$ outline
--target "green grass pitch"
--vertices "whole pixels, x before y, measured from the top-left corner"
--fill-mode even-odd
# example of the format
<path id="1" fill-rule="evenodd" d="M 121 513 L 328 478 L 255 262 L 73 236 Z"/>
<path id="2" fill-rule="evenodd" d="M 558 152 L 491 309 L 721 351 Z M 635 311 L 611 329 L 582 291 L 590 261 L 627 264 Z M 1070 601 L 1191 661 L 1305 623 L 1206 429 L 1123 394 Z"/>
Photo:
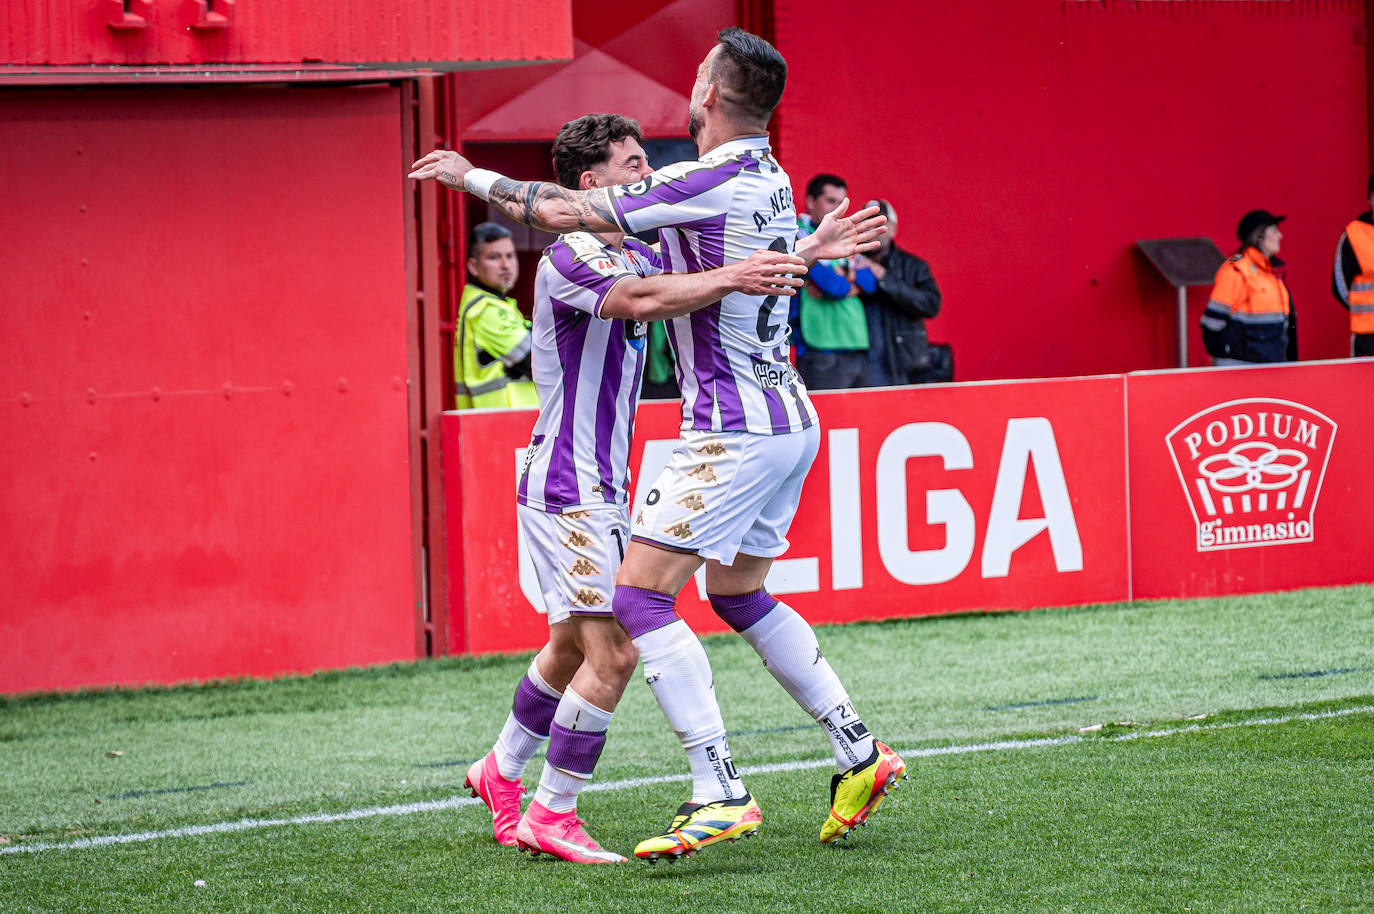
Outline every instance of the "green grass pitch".
<path id="1" fill-rule="evenodd" d="M 765 812 L 759 836 L 672 864 L 580 867 L 494 845 L 486 812 L 460 788 L 466 764 L 490 747 L 529 657 L 460 658 L 278 680 L 0 699 L 0 912 L 686 911 L 1159 912 L 1374 911 L 1374 587 L 1349 587 L 1230 598 L 917 619 L 819 629 L 822 645 L 871 730 L 908 757 L 909 778 L 853 839 L 831 847 L 817 843 L 832 768 L 826 738 L 773 682 L 750 649 L 734 635 L 706 639 L 736 762 Z M 686 762 L 644 684 L 632 680 L 582 812 L 600 843 L 624 853 L 663 825 L 687 794 Z M 537 781 L 542 755 L 525 777 Z"/>

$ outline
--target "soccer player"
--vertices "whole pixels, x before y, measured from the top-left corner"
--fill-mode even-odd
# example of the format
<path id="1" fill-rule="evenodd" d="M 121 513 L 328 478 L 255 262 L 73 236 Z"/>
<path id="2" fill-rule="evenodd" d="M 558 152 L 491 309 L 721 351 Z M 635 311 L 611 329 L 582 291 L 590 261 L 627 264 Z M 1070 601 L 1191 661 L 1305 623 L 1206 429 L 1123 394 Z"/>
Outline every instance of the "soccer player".
<path id="1" fill-rule="evenodd" d="M 612 609 L 640 652 L 654 695 L 686 751 L 693 778 L 692 794 L 663 833 L 640 842 L 634 853 L 641 858 L 677 857 L 757 831 L 762 815 L 732 761 L 705 651 L 674 609 L 676 595 L 704 560 L 708 595 L 714 610 L 752 645 L 776 680 L 820 724 L 830 739 L 838 771 L 831 780 L 831 807 L 819 839 L 828 843 L 865 821 L 905 772 L 903 759 L 869 733 L 805 620 L 763 588 L 772 560 L 783 553 L 801 485 L 819 447 L 819 423 L 803 383 L 788 361 L 787 304 L 781 296 L 730 294 L 716 304 L 674 320 L 670 326 L 683 398 L 682 434 L 669 464 L 650 490 L 616 580 Z M 411 176 L 478 194 L 516 220 L 547 230 L 637 231 L 660 228 L 664 268 L 677 272 L 729 264 L 762 247 L 785 252 L 804 243 L 807 259 L 843 257 L 875 248 L 882 220 L 863 210 L 851 219 L 848 249 L 822 251 L 818 242 L 796 242 L 797 222 L 789 178 L 771 154 L 766 127 L 785 85 L 786 62 L 768 42 L 741 29 L 724 29 L 698 69 L 689 107 L 689 129 L 700 151 L 700 159 L 664 168 L 633 184 L 575 193 L 543 182 L 518 182 L 472 165 L 451 151 L 436 150 L 417 162 Z"/>
<path id="2" fill-rule="evenodd" d="M 496 840 L 579 863 L 621 863 L 626 858 L 602 848 L 586 833 L 576 811 L 577 794 L 591 777 L 603 747 L 613 711 L 637 663 L 638 652 L 612 614 L 611 593 L 628 534 L 628 463 L 634 413 L 638 402 L 646 322 L 676 317 L 733 293 L 790 295 L 802 284 L 803 260 L 785 252 L 761 251 L 740 262 L 693 274 L 664 274 L 657 254 L 638 240 L 612 231 L 564 233 L 545 251 L 537 273 L 532 359 L 540 411 L 518 486 L 518 518 L 529 543 L 548 614 L 550 636 L 517 688 L 511 711 L 493 750 L 470 767 L 465 783 L 491 809 Z M 560 183 L 571 188 L 591 188 L 636 182 L 650 174 L 638 123 L 615 114 L 594 114 L 567 123 L 555 138 L 552 155 Z M 534 798 L 522 817 L 520 774 L 545 739 L 549 740 L 546 764 Z"/>

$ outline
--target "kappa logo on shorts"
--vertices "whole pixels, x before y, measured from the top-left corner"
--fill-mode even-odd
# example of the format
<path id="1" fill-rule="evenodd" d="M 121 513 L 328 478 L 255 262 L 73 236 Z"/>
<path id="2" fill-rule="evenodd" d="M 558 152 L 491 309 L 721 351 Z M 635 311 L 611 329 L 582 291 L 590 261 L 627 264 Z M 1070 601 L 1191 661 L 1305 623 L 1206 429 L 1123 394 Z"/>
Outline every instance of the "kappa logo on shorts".
<path id="1" fill-rule="evenodd" d="M 696 511 L 704 511 L 706 507 L 703 496 L 697 493 L 692 493 L 676 500 L 676 504 L 689 510 Z"/>
<path id="2" fill-rule="evenodd" d="M 600 570 L 596 565 L 586 558 L 579 558 L 569 569 L 571 574 L 579 576 L 594 576 L 600 574 Z"/>
<path id="3" fill-rule="evenodd" d="M 569 535 L 568 539 L 564 544 L 565 547 L 586 547 L 592 545 L 592 539 L 580 531 L 572 531 Z"/>
<path id="4" fill-rule="evenodd" d="M 688 539 L 693 535 L 688 521 L 684 520 L 665 529 L 666 532 L 680 539 Z"/>
<path id="5" fill-rule="evenodd" d="M 717 481 L 717 477 L 713 468 L 706 463 L 702 463 L 690 471 L 688 471 L 685 475 L 698 478 L 704 482 L 713 483 Z"/>
<path id="6" fill-rule="evenodd" d="M 644 515 L 641 510 L 636 517 L 635 524 L 638 526 L 644 526 Z"/>
<path id="7" fill-rule="evenodd" d="M 722 442 L 708 442 L 695 450 L 697 453 L 709 456 L 720 456 L 727 453 L 727 448 Z"/>
<path id="8" fill-rule="evenodd" d="M 588 510 L 579 510 L 571 512 L 567 512 L 563 516 L 569 519 L 578 520 L 587 518 L 590 513 Z"/>
<path id="9" fill-rule="evenodd" d="M 593 606 L 606 603 L 605 599 L 600 592 L 589 588 L 582 588 L 576 595 L 575 600 L 580 604 L 586 606 Z"/>

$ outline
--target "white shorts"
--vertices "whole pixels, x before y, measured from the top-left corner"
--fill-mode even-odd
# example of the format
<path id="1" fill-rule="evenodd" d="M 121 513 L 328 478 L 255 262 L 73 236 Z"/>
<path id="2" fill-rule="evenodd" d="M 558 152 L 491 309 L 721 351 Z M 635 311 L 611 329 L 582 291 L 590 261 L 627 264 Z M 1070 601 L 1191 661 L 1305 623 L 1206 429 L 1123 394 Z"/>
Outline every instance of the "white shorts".
<path id="1" fill-rule="evenodd" d="M 804 479 L 819 449 L 820 429 L 814 425 L 800 432 L 772 435 L 733 432 L 683 431 L 668 463 L 634 517 L 633 536 L 676 551 L 690 552 L 729 565 L 738 552 L 760 557 L 777 557 L 788 549 L 786 535 L 794 516 Z"/>
<path id="2" fill-rule="evenodd" d="M 576 510 L 560 515 L 517 504 L 517 516 L 526 539 L 546 608 L 549 625 L 559 623 L 574 615 L 612 616 L 611 601 L 615 579 L 628 538 L 628 518 L 622 509 L 612 506 Z"/>

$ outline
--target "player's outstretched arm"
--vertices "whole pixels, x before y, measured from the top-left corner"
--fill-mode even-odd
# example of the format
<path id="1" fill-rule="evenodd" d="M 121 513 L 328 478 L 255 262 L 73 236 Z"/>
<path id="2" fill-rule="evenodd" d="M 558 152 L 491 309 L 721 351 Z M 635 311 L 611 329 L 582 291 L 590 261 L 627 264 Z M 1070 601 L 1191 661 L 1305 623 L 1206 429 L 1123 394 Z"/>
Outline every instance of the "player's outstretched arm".
<path id="1" fill-rule="evenodd" d="M 771 295 L 792 296 L 804 283 L 805 264 L 800 257 L 784 252 L 760 249 L 741 261 L 711 270 L 694 273 L 666 273 L 648 277 L 628 277 L 617 282 L 603 300 L 599 314 L 605 318 L 619 318 L 643 321 L 663 320 L 681 316 L 719 301 L 730 292 L 767 296 Z"/>
<path id="2" fill-rule="evenodd" d="M 815 232 L 796 243 L 796 253 L 804 258 L 809 265 L 819 260 L 839 259 L 877 249 L 879 236 L 886 232 L 887 217 L 882 214 L 878 207 L 868 207 L 849 216 L 843 216 L 849 202 L 847 196 L 834 210 L 826 214 Z"/>
<path id="3" fill-rule="evenodd" d="M 409 177 L 418 180 L 434 180 L 456 191 L 473 193 L 499 209 L 514 221 L 553 233 L 560 233 L 578 230 L 600 232 L 621 230 L 610 211 L 605 189 L 586 191 L 571 190 L 550 182 L 520 182 L 485 169 L 476 169 L 464 157 L 450 150 L 435 150 L 415 162 Z"/>

